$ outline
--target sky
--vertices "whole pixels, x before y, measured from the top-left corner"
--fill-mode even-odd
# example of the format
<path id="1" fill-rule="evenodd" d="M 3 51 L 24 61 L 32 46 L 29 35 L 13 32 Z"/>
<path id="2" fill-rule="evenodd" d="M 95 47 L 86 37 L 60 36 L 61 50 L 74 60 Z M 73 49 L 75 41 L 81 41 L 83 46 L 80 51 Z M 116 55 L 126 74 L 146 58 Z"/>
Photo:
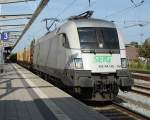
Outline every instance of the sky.
<path id="1" fill-rule="evenodd" d="M 133 41 L 135 41 L 141 43 L 147 38 L 150 37 L 150 13 L 149 15 L 150 7 L 150 0 L 145 0 L 141 5 L 140 2 L 144 0 L 91 0 L 91 4 L 89 7 L 88 0 L 49 0 L 48 4 L 37 18 L 30 28 L 23 37 L 19 43 L 14 50 L 15 51 L 22 49 L 29 45 L 30 43 L 33 39 L 37 39 L 44 35 L 47 31 L 46 32 L 45 24 L 43 21 L 44 18 L 49 18 L 56 17 L 62 21 L 66 20 L 69 16 L 77 15 L 88 10 L 93 10 L 94 12 L 93 16 L 92 17 L 100 19 L 104 19 L 112 21 L 116 24 L 117 28 L 121 29 L 125 39 L 124 43 L 129 43 Z M 41 0 L 36 0 L 35 2 L 31 2 L 21 3 L 14 4 L 2 5 L 1 9 L 1 13 L 4 14 L 16 14 L 29 13 L 33 13 L 40 1 Z M 27 23 L 27 21 L 23 21 L 19 20 L 21 21 L 8 21 L 7 24 L 18 24 L 23 23 Z M 1 22 L 0 25 L 2 24 L 6 24 L 7 23 Z M 63 23 L 58 23 L 57 26 L 58 26 Z M 134 1 L 135 4 L 134 4 L 130 1 Z M 143 24 L 140 27 L 139 24 Z"/>

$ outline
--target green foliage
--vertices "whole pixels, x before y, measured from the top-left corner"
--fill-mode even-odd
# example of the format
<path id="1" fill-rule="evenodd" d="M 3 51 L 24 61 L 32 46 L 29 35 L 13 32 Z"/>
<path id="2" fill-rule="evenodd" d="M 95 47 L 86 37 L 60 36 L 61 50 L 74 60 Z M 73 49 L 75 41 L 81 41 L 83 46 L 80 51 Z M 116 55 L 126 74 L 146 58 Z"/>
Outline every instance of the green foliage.
<path id="1" fill-rule="evenodd" d="M 136 61 L 135 61 L 129 64 L 129 69 L 143 70 L 150 70 L 150 62 L 148 62 L 145 64 L 141 62 L 138 60 Z"/>
<path id="2" fill-rule="evenodd" d="M 13 54 L 11 54 L 10 57 L 10 61 L 12 62 L 16 62 L 17 60 L 17 54 L 15 53 Z"/>
<path id="3" fill-rule="evenodd" d="M 136 67 L 139 69 L 143 69 L 144 67 L 144 65 L 139 62 L 138 62 Z"/>
<path id="4" fill-rule="evenodd" d="M 138 42 L 133 41 L 129 43 L 131 44 L 129 45 L 136 46 L 134 47 L 138 48 Z"/>
<path id="5" fill-rule="evenodd" d="M 146 39 L 144 43 L 140 46 L 139 47 L 139 56 L 142 57 L 147 58 L 145 59 L 150 58 L 150 44 L 149 39 Z"/>
<path id="6" fill-rule="evenodd" d="M 146 67 L 147 70 L 150 70 L 150 64 L 147 64 Z"/>

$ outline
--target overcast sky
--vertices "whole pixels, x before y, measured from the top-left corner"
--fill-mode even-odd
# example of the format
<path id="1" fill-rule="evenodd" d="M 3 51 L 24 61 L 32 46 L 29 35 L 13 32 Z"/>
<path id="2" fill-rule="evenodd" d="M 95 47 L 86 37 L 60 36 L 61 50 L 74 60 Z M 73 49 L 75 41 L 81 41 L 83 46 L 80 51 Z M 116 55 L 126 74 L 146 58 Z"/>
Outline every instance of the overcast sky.
<path id="1" fill-rule="evenodd" d="M 88 0 L 50 0 L 48 4 L 37 19 L 30 29 L 25 35 L 17 46 L 16 50 L 24 48 L 27 45 L 29 45 L 32 39 L 35 38 L 37 39 L 43 35 L 46 31 L 44 22 L 42 22 L 43 19 L 47 17 L 57 17 L 62 20 L 63 20 L 71 16 L 79 14 L 87 10 L 93 10 L 94 12 L 93 17 L 96 18 L 110 20 L 115 21 L 116 26 L 121 29 L 124 35 L 125 39 L 125 43 L 128 43 L 132 41 L 136 41 L 140 43 L 144 41 L 144 39 L 150 37 L 150 13 L 149 15 L 150 7 L 150 0 L 91 0 L 91 5 L 89 8 Z M 40 0 L 36 0 L 36 2 L 18 3 L 16 4 L 2 5 L 2 14 L 15 14 L 28 13 L 32 13 L 40 2 Z M 21 23 L 24 21 L 16 21 L 18 22 L 13 21 L 13 23 Z M 138 25 L 140 24 L 144 25 L 141 27 Z M 140 4 L 141 1 L 145 1 L 144 2 Z M 134 5 L 132 2 L 130 1 L 134 1 Z M 12 24 L 12 21 L 8 22 Z"/>

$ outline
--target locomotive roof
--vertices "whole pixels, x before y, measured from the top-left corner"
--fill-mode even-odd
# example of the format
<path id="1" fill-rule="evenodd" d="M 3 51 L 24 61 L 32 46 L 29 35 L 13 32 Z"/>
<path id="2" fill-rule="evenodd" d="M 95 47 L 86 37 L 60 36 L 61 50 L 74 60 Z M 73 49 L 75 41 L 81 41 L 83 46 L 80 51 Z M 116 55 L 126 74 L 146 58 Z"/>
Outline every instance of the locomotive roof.
<path id="1" fill-rule="evenodd" d="M 99 19 L 95 19 L 92 18 L 88 19 L 81 19 L 69 20 L 68 23 L 70 21 L 75 23 L 77 27 L 105 27 L 112 28 L 116 28 L 114 23 L 110 21 Z M 36 40 L 36 44 L 41 41 L 43 40 L 41 39 L 47 39 L 45 38 L 50 37 L 50 33 L 52 37 L 54 35 L 56 34 L 58 29 L 55 29 L 55 30 L 48 33 L 43 36 L 39 39 L 38 40 L 37 42 Z M 60 25 L 59 29 L 61 27 Z"/>
<path id="2" fill-rule="evenodd" d="M 75 22 L 78 28 L 79 27 L 108 27 L 115 28 L 115 24 L 113 22 L 101 19 L 96 19 L 90 18 L 92 19 L 83 19 L 69 20 Z"/>

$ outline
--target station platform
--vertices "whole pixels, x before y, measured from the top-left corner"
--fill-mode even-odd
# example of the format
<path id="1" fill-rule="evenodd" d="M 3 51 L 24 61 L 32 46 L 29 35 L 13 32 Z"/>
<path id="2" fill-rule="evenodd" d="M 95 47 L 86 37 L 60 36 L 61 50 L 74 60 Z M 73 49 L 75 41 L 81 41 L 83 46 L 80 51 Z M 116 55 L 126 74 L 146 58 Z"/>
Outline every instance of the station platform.
<path id="1" fill-rule="evenodd" d="M 79 101 L 46 81 L 35 75 L 29 71 L 22 67 L 17 64 L 6 64 L 2 67 L 4 67 L 4 72 L 0 74 L 0 120 L 108 120 L 104 116 Z"/>

